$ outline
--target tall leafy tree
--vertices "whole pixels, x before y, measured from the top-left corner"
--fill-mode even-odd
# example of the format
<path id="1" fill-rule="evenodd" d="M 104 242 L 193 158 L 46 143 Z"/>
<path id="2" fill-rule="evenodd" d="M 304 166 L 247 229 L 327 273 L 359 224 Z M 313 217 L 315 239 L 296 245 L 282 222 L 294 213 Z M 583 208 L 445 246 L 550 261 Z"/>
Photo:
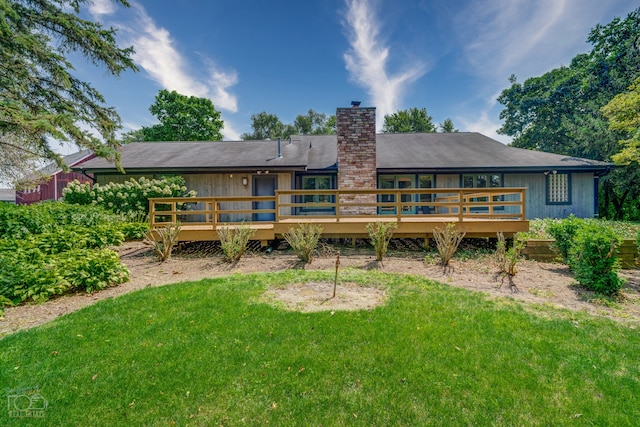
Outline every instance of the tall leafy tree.
<path id="1" fill-rule="evenodd" d="M 417 108 L 409 108 L 411 109 L 401 110 L 395 113 L 389 115 L 385 115 L 382 132 L 387 133 L 419 133 L 436 132 L 437 130 L 432 120 L 432 117 L 427 114 L 426 108 L 419 109 Z"/>
<path id="2" fill-rule="evenodd" d="M 90 148 L 98 155 L 119 162 L 115 132 L 120 126 L 120 118 L 114 109 L 106 106 L 103 96 L 89 84 L 72 75 L 74 67 L 66 55 L 75 51 L 94 64 L 104 67 L 110 75 L 118 75 L 127 70 L 137 70 L 131 58 L 134 49 L 118 47 L 115 40 L 116 31 L 112 28 L 105 29 L 98 23 L 83 19 L 79 16 L 81 7 L 91 0 L 0 0 L 0 163 L 9 165 L 18 173 L 22 162 L 26 174 L 35 161 L 54 161 L 63 169 L 68 169 L 61 156 L 52 149 L 51 140 L 68 141 L 82 148 Z M 130 6 L 126 0 L 113 0 L 124 6 Z M 0 173 L 10 169 L 3 166 Z"/>
<path id="3" fill-rule="evenodd" d="M 335 115 L 328 116 L 325 114 L 316 112 L 312 109 L 309 109 L 306 115 L 298 115 L 294 121 L 293 125 L 295 129 L 295 133 L 301 135 L 321 135 L 336 134 L 336 120 Z"/>
<path id="4" fill-rule="evenodd" d="M 156 95 L 154 103 L 150 106 L 149 111 L 159 120 L 160 124 L 142 128 L 136 131 L 132 131 L 125 135 L 124 140 L 161 141 L 217 141 L 222 140 L 221 130 L 224 124 L 220 117 L 220 112 L 215 109 L 214 105 L 210 99 L 183 95 L 175 91 L 163 90 Z"/>
<path id="5" fill-rule="evenodd" d="M 261 140 L 283 138 L 287 137 L 293 133 L 292 129 L 287 129 L 283 122 L 279 118 L 277 115 L 269 113 L 263 111 L 257 114 L 251 115 L 251 125 L 253 132 L 251 133 L 245 133 L 240 137 L 244 140 Z"/>
<path id="6" fill-rule="evenodd" d="M 605 106 L 601 110 L 608 119 L 610 129 L 625 132 L 629 138 L 621 140 L 622 150 L 614 155 L 613 158 L 617 163 L 628 165 L 634 162 L 640 164 L 640 78 L 637 78 L 629 88 L 629 91 L 617 95 Z"/>
<path id="7" fill-rule="evenodd" d="M 252 133 L 245 133 L 240 137 L 244 140 L 264 140 L 269 139 L 273 140 L 279 138 L 286 139 L 293 135 L 324 135 L 336 133 L 336 119 L 335 115 L 327 116 L 326 114 L 316 112 L 311 108 L 306 114 L 297 116 L 293 123 L 289 124 L 283 123 L 277 115 L 265 112 L 258 113 L 251 116 L 252 125 L 251 123 Z"/>
<path id="8" fill-rule="evenodd" d="M 498 100 L 505 107 L 499 117 L 505 121 L 498 132 L 514 137 L 514 146 L 600 160 L 615 160 L 621 148 L 619 143 L 627 134 L 621 129 L 609 126 L 601 109 L 617 95 L 625 91 L 640 74 L 640 9 L 636 9 L 624 19 L 616 18 L 606 25 L 596 25 L 587 37 L 593 48 L 589 53 L 576 55 L 568 67 L 561 67 L 519 83 L 513 75 L 510 80 L 511 86 L 501 93 Z M 640 194 L 639 171 L 637 163 L 632 163 L 608 175 L 603 181 L 603 192 L 601 211 L 608 216 L 618 218 L 640 215 L 638 200 Z"/>

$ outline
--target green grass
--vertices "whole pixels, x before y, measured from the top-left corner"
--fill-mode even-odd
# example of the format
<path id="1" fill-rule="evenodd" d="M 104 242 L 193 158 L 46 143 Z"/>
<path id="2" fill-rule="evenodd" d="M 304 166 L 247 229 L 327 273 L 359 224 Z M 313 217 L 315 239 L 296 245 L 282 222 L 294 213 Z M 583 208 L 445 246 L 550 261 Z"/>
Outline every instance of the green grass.
<path id="1" fill-rule="evenodd" d="M 170 425 L 362 425 L 634 425 L 640 417 L 640 334 L 631 326 L 572 312 L 520 305 L 510 299 L 492 300 L 482 295 L 411 276 L 344 270 L 341 279 L 388 288 L 388 303 L 372 311 L 299 313 L 262 302 L 264 289 L 309 280 L 333 280 L 333 273 L 294 271 L 272 274 L 239 275 L 148 289 L 101 302 L 40 327 L 0 339 L 0 382 L 6 391 L 38 386 L 49 405 L 43 420 L 8 418 L 8 412 L 0 408 L 0 425 L 63 425 L 67 426 Z"/>

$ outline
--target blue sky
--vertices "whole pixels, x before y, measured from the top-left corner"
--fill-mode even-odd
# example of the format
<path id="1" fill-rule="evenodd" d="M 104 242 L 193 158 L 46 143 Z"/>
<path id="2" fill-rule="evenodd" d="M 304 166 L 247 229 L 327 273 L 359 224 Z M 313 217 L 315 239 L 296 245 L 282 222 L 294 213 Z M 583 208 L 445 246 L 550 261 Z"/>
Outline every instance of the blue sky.
<path id="1" fill-rule="evenodd" d="M 118 29 L 119 46 L 133 46 L 136 51 L 134 58 L 140 69 L 139 73 L 127 72 L 118 78 L 107 75 L 104 70 L 85 63 L 76 64 L 78 76 L 94 85 L 120 114 L 126 131 L 157 123 L 148 109 L 160 89 L 176 90 L 182 94 L 210 98 L 223 116 L 225 139 L 237 140 L 243 132 L 250 132 L 251 115 L 264 111 L 276 114 L 286 124 L 309 109 L 334 115 L 336 107 L 348 107 L 351 100 L 361 100 L 363 106 L 377 106 L 378 128 L 382 126 L 383 116 L 404 108 L 425 107 L 437 124 L 449 117 L 461 131 L 476 131 L 505 142 L 510 139 L 495 133 L 500 126 L 498 94 L 509 85 L 508 77 L 514 73 L 520 81 L 569 63 L 574 56 L 590 49 L 586 41 L 589 30 L 599 23 L 606 24 L 617 16 L 624 17 L 638 6 L 637 0 L 223 0 L 132 0 L 130 9 L 121 7 L 110 0 L 96 0 L 83 12 L 84 16 Z"/>

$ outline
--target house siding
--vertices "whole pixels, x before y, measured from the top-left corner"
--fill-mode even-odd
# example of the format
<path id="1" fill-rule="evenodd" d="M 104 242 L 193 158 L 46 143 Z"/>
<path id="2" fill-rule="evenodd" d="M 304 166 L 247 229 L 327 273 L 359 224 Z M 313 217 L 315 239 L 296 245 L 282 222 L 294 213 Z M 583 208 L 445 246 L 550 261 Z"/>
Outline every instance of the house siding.
<path id="1" fill-rule="evenodd" d="M 595 216 L 594 196 L 594 177 L 593 173 L 571 173 L 571 204 L 563 205 L 557 205 L 547 204 L 546 195 L 546 179 L 545 175 L 541 173 L 535 174 L 504 174 L 504 187 L 523 187 L 527 188 L 526 197 L 526 203 L 527 219 L 542 218 L 565 218 L 572 214 L 578 217 L 585 218 L 590 218 Z"/>

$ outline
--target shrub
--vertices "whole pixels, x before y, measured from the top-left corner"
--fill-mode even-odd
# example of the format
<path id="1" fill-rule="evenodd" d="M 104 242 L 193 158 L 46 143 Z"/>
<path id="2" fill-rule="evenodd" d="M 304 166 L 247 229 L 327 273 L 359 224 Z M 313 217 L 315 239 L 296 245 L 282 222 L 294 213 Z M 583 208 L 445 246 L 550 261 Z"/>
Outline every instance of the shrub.
<path id="1" fill-rule="evenodd" d="M 63 191 L 64 201 L 71 204 L 88 205 L 98 205 L 115 212 L 129 215 L 148 214 L 149 209 L 148 198 L 173 197 L 195 197 L 195 191 L 187 191 L 184 178 L 179 176 L 150 180 L 141 176 L 140 180 L 131 179 L 122 183 L 109 183 L 105 185 L 95 184 L 92 189 L 89 183 L 81 183 L 77 180 L 70 183 Z"/>
<path id="2" fill-rule="evenodd" d="M 121 263 L 117 253 L 108 249 L 95 250 L 85 249 L 74 249 L 74 250 L 62 253 L 57 256 L 54 263 L 61 275 L 70 285 L 75 290 L 83 290 L 89 293 L 114 285 L 129 281 L 129 271 L 126 266 Z"/>
<path id="3" fill-rule="evenodd" d="M 36 248 L 21 245 L 14 242 L 3 242 L 0 257 L 0 295 L 10 300 L 15 304 L 27 301 L 42 302 L 48 300 L 51 296 L 63 294 L 71 289 L 71 285 L 67 282 L 60 272 L 50 261 L 50 257 Z"/>
<path id="4" fill-rule="evenodd" d="M 153 233 L 148 233 L 146 243 L 151 246 L 162 262 L 166 261 L 170 258 L 173 248 L 178 242 L 178 238 L 181 227 L 179 222 L 177 224 L 155 229 Z M 158 237 L 154 234 L 157 233 Z"/>
<path id="5" fill-rule="evenodd" d="M 453 257 L 466 233 L 463 231 L 457 228 L 455 223 L 448 223 L 445 228 L 435 227 L 433 233 L 434 239 L 436 240 L 436 244 L 441 260 L 441 265 L 447 267 L 450 261 Z"/>
<path id="6" fill-rule="evenodd" d="M 123 222 L 120 227 L 122 232 L 124 236 L 125 241 L 138 240 L 143 240 L 147 234 L 149 230 L 149 222 Z"/>
<path id="7" fill-rule="evenodd" d="M 514 238 L 511 247 L 507 248 L 507 243 L 503 233 L 498 231 L 497 235 L 498 239 L 496 247 L 496 254 L 495 256 L 497 265 L 500 273 L 512 277 L 516 275 L 516 265 L 521 259 L 521 253 L 525 246 L 525 240 L 522 239 L 522 236 L 518 235 Z"/>
<path id="8" fill-rule="evenodd" d="M 578 229 L 569 252 L 569 264 L 572 269 L 579 284 L 585 288 L 606 295 L 612 295 L 618 293 L 625 281 L 618 276 L 620 265 L 616 250 L 621 240 L 615 231 L 610 227 L 589 222 Z"/>
<path id="9" fill-rule="evenodd" d="M 91 228 L 103 224 L 113 224 L 121 222 L 118 216 L 98 206 L 85 206 L 71 205 L 60 202 L 43 202 L 27 206 L 19 205 L 0 204 L 0 237 L 21 239 L 31 234 L 38 234 L 57 231 L 64 226 L 76 224 L 80 224 L 84 227 Z"/>
<path id="10" fill-rule="evenodd" d="M 315 225 L 308 223 L 304 223 L 295 228 L 291 227 L 283 236 L 296 253 L 300 260 L 305 263 L 311 263 L 313 258 L 313 253 L 316 248 L 323 231 L 323 227 L 319 225 Z"/>
<path id="11" fill-rule="evenodd" d="M 255 230 L 244 224 L 237 226 L 223 226 L 218 229 L 218 233 L 222 250 L 225 256 L 225 260 L 229 262 L 235 262 L 239 261 L 246 250 L 248 242 L 255 233 Z"/>
<path id="12" fill-rule="evenodd" d="M 369 223 L 365 226 L 368 233 L 376 253 L 376 260 L 381 263 L 387 252 L 389 242 L 392 237 L 394 231 L 397 227 L 397 222 L 381 222 Z"/>
<path id="13" fill-rule="evenodd" d="M 585 220 L 575 217 L 572 213 L 570 216 L 559 221 L 553 222 L 550 223 L 547 228 L 548 232 L 552 235 L 555 240 L 555 246 L 562 256 L 565 263 L 568 261 L 569 255 L 569 251 L 577 231 L 581 227 L 585 224 Z"/>

